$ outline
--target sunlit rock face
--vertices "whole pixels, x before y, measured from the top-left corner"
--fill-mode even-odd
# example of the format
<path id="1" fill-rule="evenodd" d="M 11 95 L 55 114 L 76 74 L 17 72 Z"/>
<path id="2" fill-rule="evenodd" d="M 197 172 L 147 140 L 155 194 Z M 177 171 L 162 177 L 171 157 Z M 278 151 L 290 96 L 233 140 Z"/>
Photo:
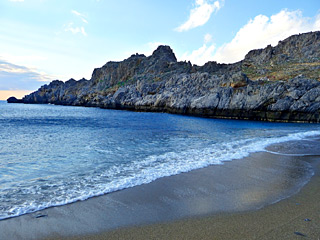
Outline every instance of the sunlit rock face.
<path id="1" fill-rule="evenodd" d="M 232 64 L 221 64 L 214 62 L 209 62 L 202 66 L 193 65 L 189 62 L 178 62 L 170 46 L 159 46 L 150 57 L 139 54 L 135 54 L 120 62 L 109 62 L 100 68 L 95 69 L 90 80 L 82 79 L 78 81 L 71 79 L 65 82 L 56 80 L 47 85 L 42 86 L 39 90 L 24 97 L 20 102 L 29 103 L 46 103 L 66 105 L 88 106 L 117 109 L 123 109 L 139 111 L 156 111 L 221 118 L 245 119 L 269 121 L 312 122 L 320 122 L 320 31 L 291 36 L 281 42 L 276 47 L 268 46 L 263 49 L 253 50 L 248 53 L 243 61 Z"/>

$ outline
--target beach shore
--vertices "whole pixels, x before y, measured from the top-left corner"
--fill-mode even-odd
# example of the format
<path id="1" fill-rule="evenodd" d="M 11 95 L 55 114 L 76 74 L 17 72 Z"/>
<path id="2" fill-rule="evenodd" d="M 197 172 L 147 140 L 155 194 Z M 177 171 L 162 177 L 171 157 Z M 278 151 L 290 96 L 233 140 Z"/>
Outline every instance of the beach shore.
<path id="1" fill-rule="evenodd" d="M 18 217 L 0 221 L 0 239 L 302 239 L 320 239 L 320 181 L 319 166 L 320 158 L 319 139 L 306 140 L 275 145 L 269 148 L 270 152 L 255 153 L 246 158 L 225 163 L 169 177 L 159 179 L 151 183 L 131 188 L 83 201 L 59 207 L 55 207 Z M 315 171 L 310 181 L 310 171 Z"/>
<path id="2" fill-rule="evenodd" d="M 273 240 L 286 239 L 290 240 L 299 239 L 320 239 L 320 193 L 319 188 L 320 184 L 319 165 L 315 175 L 309 183 L 297 194 L 289 198 L 255 211 L 248 211 L 237 213 L 225 213 L 212 215 L 207 217 L 193 218 L 167 223 L 157 224 L 127 228 L 123 228 L 116 230 L 97 234 L 66 238 L 72 240 L 80 240 L 89 239 L 93 240 L 112 239 L 210 239 L 246 239 Z"/>

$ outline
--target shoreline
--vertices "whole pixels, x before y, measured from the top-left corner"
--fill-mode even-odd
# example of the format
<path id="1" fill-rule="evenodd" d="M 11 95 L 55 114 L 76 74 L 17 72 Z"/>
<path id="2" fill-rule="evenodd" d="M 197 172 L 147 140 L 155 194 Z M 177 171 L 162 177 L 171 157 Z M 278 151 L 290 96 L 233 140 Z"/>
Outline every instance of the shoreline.
<path id="1" fill-rule="evenodd" d="M 6 102 L 9 104 L 25 104 L 30 105 L 34 104 L 45 105 L 51 105 L 71 107 L 75 107 L 96 108 L 109 110 L 122 111 L 139 112 L 146 113 L 144 112 L 153 113 L 162 113 L 180 115 L 184 116 L 204 118 L 215 119 L 219 119 L 243 121 L 271 122 L 278 123 L 295 123 L 316 124 L 320 123 L 320 120 L 311 120 L 312 113 L 309 117 L 306 113 L 305 119 L 301 118 L 293 119 L 290 118 L 286 119 L 280 119 L 268 118 L 268 116 L 275 115 L 282 115 L 289 116 L 291 112 L 277 111 L 263 111 L 258 114 L 262 116 L 250 116 L 251 112 L 247 117 L 241 110 L 233 110 L 235 114 L 227 115 L 222 111 L 217 114 L 213 114 L 210 109 L 200 112 L 191 110 L 170 108 L 142 106 L 135 108 L 129 105 L 118 106 L 118 105 L 112 106 L 114 105 L 107 106 L 96 104 L 88 104 L 76 105 L 60 103 L 40 103 L 17 102 L 12 103 Z M 233 111 L 228 111 L 229 114 Z"/>
<path id="2" fill-rule="evenodd" d="M 213 214 L 208 216 L 188 218 L 176 221 L 123 228 L 96 234 L 61 238 L 67 240 L 82 240 L 87 239 L 91 240 L 114 239 L 209 239 L 221 240 L 226 239 L 255 239 L 270 240 L 285 239 L 289 240 L 296 239 L 320 239 L 320 204 L 318 200 L 320 196 L 319 190 L 320 180 L 320 156 L 317 156 L 318 163 L 313 164 L 316 168 L 315 174 L 309 182 L 296 194 L 280 201 L 257 210 L 251 210 L 242 212 Z M 55 237 L 51 237 L 47 240 L 55 239 Z M 310 159 L 315 156 L 309 156 Z"/>
<path id="3" fill-rule="evenodd" d="M 168 222 L 127 227 L 117 229 L 96 234 L 62 238 L 66 240 L 81 240 L 88 239 L 92 240 L 113 239 L 217 239 L 263 239 L 267 240 L 272 239 L 320 239 L 320 204 L 318 200 L 320 196 L 319 188 L 320 184 L 320 150 L 314 148 L 314 146 L 305 146 L 300 148 L 296 148 L 292 154 L 310 163 L 314 169 L 314 173 L 309 182 L 295 193 L 290 196 L 255 210 L 248 210 L 236 212 L 226 212 L 211 214 L 207 216 L 191 217 L 174 221 Z M 290 153 L 286 153 L 286 149 L 291 142 L 287 142 L 282 145 L 273 145 L 266 149 L 278 154 L 284 156 Z M 306 151 L 311 151 L 306 155 L 301 154 Z M 319 143 L 319 139 L 313 141 Z"/>
<path id="4" fill-rule="evenodd" d="M 230 220 L 230 217 L 254 214 L 263 211 L 271 206 L 277 206 L 281 203 L 293 198 L 305 183 L 309 181 L 308 186 L 318 178 L 319 169 L 315 167 L 320 158 L 320 153 L 315 147 L 319 142 L 319 140 L 306 140 L 274 145 L 274 151 L 282 151 L 293 144 L 298 144 L 299 148 L 295 148 L 295 154 L 306 153 L 313 153 L 315 156 L 290 156 L 274 154 L 266 152 L 255 153 L 244 159 L 231 161 L 221 165 L 216 165 L 169 177 L 159 179 L 151 183 L 127 189 L 67 205 L 50 208 L 38 212 L 0 221 L 0 238 L 25 239 L 106 239 L 109 235 L 111 239 L 123 234 L 128 233 L 127 237 L 133 235 L 132 231 L 136 233 L 143 231 L 147 240 L 150 233 L 160 229 L 187 224 L 192 224 L 188 228 L 182 227 L 181 230 L 191 228 L 194 232 L 202 227 L 192 227 L 195 222 L 199 222 L 200 226 L 206 226 L 207 219 L 225 218 Z M 305 176 L 307 172 L 301 172 L 308 164 L 312 164 L 316 174 L 310 179 L 302 179 L 301 186 L 296 186 L 292 180 Z M 172 236 L 165 233 L 163 239 Z M 275 204 L 279 199 L 287 198 Z M 131 228 L 137 225 L 145 227 Z M 311 162 L 306 165 L 301 163 Z"/>

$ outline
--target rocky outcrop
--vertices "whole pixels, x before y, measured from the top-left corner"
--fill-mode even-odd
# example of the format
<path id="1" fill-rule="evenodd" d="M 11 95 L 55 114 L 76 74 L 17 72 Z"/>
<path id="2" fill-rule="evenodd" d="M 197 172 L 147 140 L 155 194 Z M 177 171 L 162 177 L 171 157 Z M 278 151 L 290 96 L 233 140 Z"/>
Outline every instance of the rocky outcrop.
<path id="1" fill-rule="evenodd" d="M 23 103 L 23 100 L 22 99 L 18 99 L 14 97 L 9 97 L 7 100 L 8 103 Z"/>
<path id="2" fill-rule="evenodd" d="M 295 35 L 279 42 L 277 46 L 273 47 L 270 45 L 263 49 L 253 50 L 248 53 L 242 63 L 242 71 L 247 74 L 250 79 L 268 78 L 272 80 L 288 80 L 298 75 L 303 74 L 308 77 L 320 80 L 320 35 L 318 31 L 313 33 L 310 33 Z"/>
<path id="3" fill-rule="evenodd" d="M 78 81 L 71 79 L 65 82 L 56 80 L 47 85 L 42 86 L 39 90 L 22 98 L 23 103 L 46 103 L 68 105 L 97 107 L 113 109 L 124 109 L 138 111 L 155 111 L 194 115 L 208 117 L 259 120 L 270 121 L 311 122 L 320 122 L 320 31 L 291 36 L 274 47 L 269 46 L 264 49 L 253 50 L 248 53 L 243 61 L 233 64 L 221 64 L 214 62 L 209 62 L 202 66 L 193 65 L 189 62 L 178 62 L 173 52 L 169 46 L 159 46 L 150 57 L 136 54 L 121 62 L 108 62 L 103 67 L 95 69 L 90 80 L 82 79 Z"/>

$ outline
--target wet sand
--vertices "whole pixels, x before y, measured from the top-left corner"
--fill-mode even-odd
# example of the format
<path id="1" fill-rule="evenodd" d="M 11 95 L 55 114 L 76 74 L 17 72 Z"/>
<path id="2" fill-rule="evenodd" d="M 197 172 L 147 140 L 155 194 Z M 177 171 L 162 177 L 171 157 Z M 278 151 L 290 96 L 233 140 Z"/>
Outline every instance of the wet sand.
<path id="1" fill-rule="evenodd" d="M 308 185 L 303 188 L 298 194 L 290 198 L 256 211 L 248 211 L 239 213 L 227 214 L 219 214 L 208 217 L 196 218 L 189 219 L 168 223 L 121 229 L 94 235 L 81 236 L 67 239 L 77 240 L 92 239 L 92 240 L 113 239 L 204 239 L 224 239 L 240 239 L 279 240 L 312 239 L 316 240 L 320 239 L 320 193 L 319 189 L 320 183 L 320 177 L 318 173 Z"/>
<path id="2" fill-rule="evenodd" d="M 320 235 L 320 181 L 319 168 L 320 156 L 319 141 L 315 139 L 308 141 L 293 142 L 271 147 L 271 151 L 284 153 L 284 155 L 265 152 L 253 154 L 244 159 L 227 162 L 223 165 L 213 166 L 174 176 L 159 179 L 149 184 L 143 185 L 60 207 L 49 208 L 40 212 L 29 214 L 15 218 L 0 221 L 0 239 L 302 239 L 318 239 Z M 310 170 L 315 172 L 310 182 Z M 298 156 L 307 153 L 311 156 Z M 298 154 L 293 156 L 285 153 Z M 306 186 L 301 188 L 307 182 Z"/>

